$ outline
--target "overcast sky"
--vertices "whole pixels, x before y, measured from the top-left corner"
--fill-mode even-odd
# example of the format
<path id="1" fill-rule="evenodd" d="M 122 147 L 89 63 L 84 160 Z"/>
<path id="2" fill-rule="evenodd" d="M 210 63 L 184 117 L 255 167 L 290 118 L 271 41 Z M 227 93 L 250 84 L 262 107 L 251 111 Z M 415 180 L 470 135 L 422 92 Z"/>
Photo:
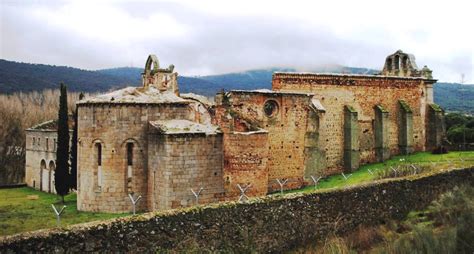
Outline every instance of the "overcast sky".
<path id="1" fill-rule="evenodd" d="M 340 65 L 381 69 L 386 56 L 399 49 L 415 55 L 420 68 L 427 64 L 434 72 L 434 76 L 442 81 L 459 82 L 464 72 L 466 82 L 473 83 L 474 56 L 473 7 L 470 1 L 422 1 L 406 0 L 380 1 L 342 1 L 338 0 L 316 1 L 259 1 L 255 0 L 221 1 L 192 0 L 170 1 L 25 1 L 0 0 L 1 16 L 0 58 L 17 61 L 71 66 L 86 69 L 97 69 L 126 66 L 143 67 L 147 55 L 152 53 L 158 56 L 163 67 L 173 63 L 180 75 L 205 75 L 272 67 L 294 67 L 307 72 L 321 65 Z"/>

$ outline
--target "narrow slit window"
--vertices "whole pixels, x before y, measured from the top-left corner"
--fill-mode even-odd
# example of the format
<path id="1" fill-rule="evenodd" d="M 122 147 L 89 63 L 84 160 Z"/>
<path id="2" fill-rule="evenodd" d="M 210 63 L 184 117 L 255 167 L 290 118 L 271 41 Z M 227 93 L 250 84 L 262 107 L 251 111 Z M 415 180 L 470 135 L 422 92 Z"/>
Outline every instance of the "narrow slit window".
<path id="1" fill-rule="evenodd" d="M 102 158 L 102 147 L 100 143 L 98 143 L 97 145 L 96 143 L 97 153 L 97 165 L 100 166 L 101 166 Z"/>
<path id="2" fill-rule="evenodd" d="M 46 150 L 49 150 L 49 140 L 50 139 L 46 138 Z"/>
<path id="3" fill-rule="evenodd" d="M 133 148 L 134 144 L 132 143 L 127 143 L 127 164 L 128 166 L 132 166 L 133 164 Z"/>

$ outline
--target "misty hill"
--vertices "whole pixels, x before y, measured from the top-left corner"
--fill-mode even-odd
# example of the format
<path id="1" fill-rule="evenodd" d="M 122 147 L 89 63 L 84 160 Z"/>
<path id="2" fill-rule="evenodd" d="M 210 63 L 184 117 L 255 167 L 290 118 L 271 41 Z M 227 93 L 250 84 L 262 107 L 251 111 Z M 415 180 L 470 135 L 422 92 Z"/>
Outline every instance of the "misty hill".
<path id="1" fill-rule="evenodd" d="M 185 92 L 190 92 L 199 93 L 208 96 L 212 96 L 221 89 L 230 90 L 235 90 L 239 89 L 244 90 L 248 90 L 264 88 L 271 89 L 271 84 L 272 74 L 275 72 L 294 72 L 298 70 L 291 68 L 270 68 L 268 69 L 262 69 L 217 75 L 188 77 L 184 76 L 179 76 L 178 79 L 180 91 Z M 100 70 L 97 72 L 118 77 L 132 78 L 137 84 L 140 83 L 142 68 L 122 67 L 123 68 L 117 68 Z M 380 72 L 372 69 L 337 66 L 330 66 L 328 67 L 322 67 L 311 71 L 314 72 L 339 73 L 366 74 L 374 74 Z"/>
<path id="2" fill-rule="evenodd" d="M 60 82 L 66 83 L 71 91 L 102 92 L 127 86 L 140 86 L 142 68 L 125 67 L 93 71 L 83 70 L 71 67 L 36 64 L 20 63 L 0 59 L 0 93 L 10 93 L 22 91 L 29 91 L 58 88 Z M 291 68 L 272 68 L 268 69 L 253 70 L 242 72 L 217 75 L 188 77 L 179 75 L 178 80 L 181 93 L 192 92 L 208 96 L 212 96 L 220 90 L 271 88 L 272 73 L 276 71 L 297 71 Z M 474 113 L 474 85 L 467 85 L 444 83 L 437 83 L 434 87 L 435 101 L 448 111 L 464 111 Z M 379 71 L 373 69 L 336 66 L 319 67 L 311 72 L 366 74 L 374 74 Z"/>

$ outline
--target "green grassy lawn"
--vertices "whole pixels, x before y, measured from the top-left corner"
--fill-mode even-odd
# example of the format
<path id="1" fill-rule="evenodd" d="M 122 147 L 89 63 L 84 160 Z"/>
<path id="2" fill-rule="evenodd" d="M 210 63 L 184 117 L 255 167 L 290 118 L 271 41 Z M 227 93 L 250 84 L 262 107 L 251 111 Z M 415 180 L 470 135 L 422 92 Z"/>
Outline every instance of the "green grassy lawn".
<path id="1" fill-rule="evenodd" d="M 27 187 L 22 188 L 6 189 L 0 189 L 0 236 L 46 228 L 56 227 L 56 218 L 51 206 L 51 204 L 55 204 L 58 208 L 62 207 L 59 196 L 38 191 Z M 356 171 L 346 180 L 340 175 L 335 175 L 320 180 L 316 190 L 335 188 L 341 188 L 347 186 L 370 182 L 377 179 L 376 170 L 408 163 L 413 163 L 417 165 L 428 165 L 432 167 L 432 171 L 463 167 L 474 166 L 474 151 L 469 152 L 452 152 L 442 155 L 435 155 L 426 152 L 414 154 L 409 156 L 396 156 L 385 162 L 365 165 Z M 71 194 L 64 197 L 67 207 L 61 218 L 61 226 L 125 216 L 130 214 L 117 214 L 103 213 L 83 212 L 77 211 L 76 194 Z M 285 193 L 296 192 L 308 192 L 315 191 L 314 185 L 302 189 L 289 191 Z M 369 173 L 369 168 L 374 174 Z"/>
<path id="2" fill-rule="evenodd" d="M 377 175 L 377 171 L 389 168 L 390 166 L 394 167 L 412 164 L 419 166 L 423 166 L 431 168 L 431 171 L 440 171 L 452 168 L 457 168 L 474 166 L 474 151 L 467 151 L 459 152 L 455 151 L 440 155 L 431 154 L 430 152 L 422 152 L 406 156 L 395 156 L 388 160 L 382 163 L 377 163 L 364 165 L 350 174 L 346 174 L 347 180 L 341 175 L 335 175 L 324 178 L 319 181 L 317 187 L 312 186 L 308 186 L 302 189 L 288 191 L 284 193 L 301 192 L 310 192 L 315 190 L 334 188 L 338 188 L 370 182 L 378 179 Z"/>
<path id="3" fill-rule="evenodd" d="M 46 228 L 56 227 L 56 218 L 53 210 L 50 204 L 55 204 L 58 210 L 63 206 L 59 196 L 35 190 L 28 187 L 22 187 L 24 188 L 0 189 L 0 236 Z M 76 194 L 70 194 L 65 197 L 65 205 L 67 206 L 61 216 L 61 226 L 97 220 L 101 220 L 106 219 L 124 216 L 129 214 L 113 214 L 103 213 L 83 212 L 77 211 Z"/>

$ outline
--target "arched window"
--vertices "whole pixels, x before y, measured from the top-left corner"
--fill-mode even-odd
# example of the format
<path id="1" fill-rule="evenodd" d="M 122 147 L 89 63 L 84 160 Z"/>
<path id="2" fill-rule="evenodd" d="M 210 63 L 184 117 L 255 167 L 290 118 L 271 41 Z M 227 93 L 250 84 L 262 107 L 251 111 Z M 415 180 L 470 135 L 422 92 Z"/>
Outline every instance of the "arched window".
<path id="1" fill-rule="evenodd" d="M 127 153 L 127 164 L 128 166 L 132 166 L 133 164 L 133 150 L 134 144 L 130 142 L 129 141 L 126 145 Z"/>
<path id="2" fill-rule="evenodd" d="M 392 59 L 390 58 L 388 58 L 386 62 L 388 72 L 389 71 L 393 70 L 392 69 Z"/>
<path id="3" fill-rule="evenodd" d="M 48 192 L 55 192 L 55 188 L 54 184 L 55 184 L 54 178 L 55 170 L 55 163 L 52 161 L 50 161 L 49 166 L 49 176 L 50 180 L 49 181 Z"/>
<path id="4" fill-rule="evenodd" d="M 407 70 L 408 66 L 408 57 L 406 56 L 405 55 L 402 59 L 402 68 L 405 72 Z"/>
<path id="5" fill-rule="evenodd" d="M 48 175 L 49 175 L 46 169 L 47 169 L 46 161 L 45 160 L 41 160 L 40 167 L 40 189 L 41 191 L 46 190 L 46 189 L 48 185 L 49 179 Z"/>
<path id="6" fill-rule="evenodd" d="M 96 143 L 96 148 L 97 162 L 97 166 L 102 166 L 102 145 L 100 143 Z"/>
<path id="7" fill-rule="evenodd" d="M 397 54 L 395 57 L 394 64 L 394 68 L 395 70 L 399 70 L 400 68 L 400 58 Z"/>
<path id="8" fill-rule="evenodd" d="M 96 190 L 100 191 L 102 186 L 102 144 L 100 143 L 95 143 L 96 156 L 96 160 L 97 166 L 96 170 L 94 173 L 95 176 L 94 180 L 96 188 Z"/>

